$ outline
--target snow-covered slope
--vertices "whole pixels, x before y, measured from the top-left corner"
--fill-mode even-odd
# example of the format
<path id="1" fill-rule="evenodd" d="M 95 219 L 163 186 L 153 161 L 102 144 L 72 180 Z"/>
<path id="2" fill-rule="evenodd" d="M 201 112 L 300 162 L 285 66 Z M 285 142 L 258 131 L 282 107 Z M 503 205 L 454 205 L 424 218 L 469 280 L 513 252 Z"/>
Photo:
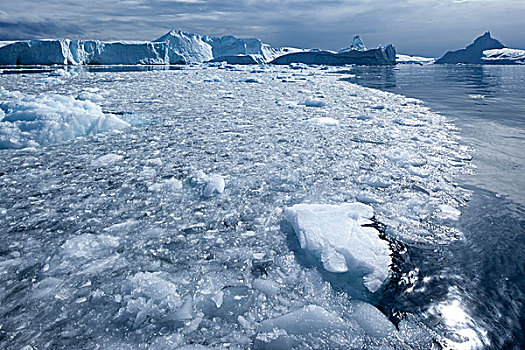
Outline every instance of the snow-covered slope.
<path id="1" fill-rule="evenodd" d="M 168 56 L 167 44 L 163 43 L 141 42 L 104 42 L 93 40 L 79 40 L 58 39 L 54 40 L 36 40 L 15 42 L 0 48 L 0 64 L 5 65 L 50 64 L 78 65 L 87 64 L 164 64 L 181 62 L 183 58 L 172 55 Z"/>
<path id="2" fill-rule="evenodd" d="M 445 64 L 449 63 L 453 64 L 458 63 L 464 63 L 479 64 L 484 63 L 482 59 L 484 50 L 501 49 L 505 47 L 502 43 L 495 39 L 491 37 L 490 32 L 486 32 L 485 34 L 479 37 L 471 44 L 464 49 L 459 50 L 455 51 L 451 51 L 447 52 L 444 56 L 435 61 L 436 64 Z"/>
<path id="3" fill-rule="evenodd" d="M 435 63 L 435 58 L 431 58 L 425 57 L 406 55 L 402 54 L 397 54 L 396 57 L 396 63 L 401 64 L 418 64 L 422 65 L 431 64 Z"/>
<path id="4" fill-rule="evenodd" d="M 213 60 L 220 60 L 220 58 L 238 56 L 251 56 L 255 62 L 268 62 L 279 55 L 280 50 L 272 48 L 268 45 L 263 43 L 258 38 L 238 38 L 232 35 L 220 37 L 216 37 L 185 32 L 177 30 L 172 30 L 163 36 L 155 40 L 155 42 L 166 42 L 169 44 L 170 60 L 172 55 L 182 55 L 187 63 L 200 63 Z"/>
<path id="5" fill-rule="evenodd" d="M 525 64 L 525 50 L 506 48 L 498 49 L 487 50 L 483 51 L 483 55 L 482 59 L 483 63 L 488 64 Z"/>

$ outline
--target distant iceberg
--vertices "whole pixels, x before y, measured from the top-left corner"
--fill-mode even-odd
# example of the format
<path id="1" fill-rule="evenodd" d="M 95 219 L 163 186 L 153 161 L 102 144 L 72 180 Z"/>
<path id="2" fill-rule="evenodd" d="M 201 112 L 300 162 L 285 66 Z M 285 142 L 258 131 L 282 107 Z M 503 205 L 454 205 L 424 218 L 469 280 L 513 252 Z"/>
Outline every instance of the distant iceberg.
<path id="1" fill-rule="evenodd" d="M 458 63 L 473 64 L 523 64 L 525 61 L 525 50 L 508 49 L 499 41 L 491 37 L 490 32 L 486 32 L 485 34 L 479 37 L 471 44 L 464 49 L 448 52 L 442 57 L 435 61 L 436 64 L 454 64 Z"/>
<path id="2" fill-rule="evenodd" d="M 487 50 L 483 51 L 482 62 L 486 64 L 525 64 L 525 50 L 506 48 L 496 49 Z"/>
<path id="3" fill-rule="evenodd" d="M 395 48 L 391 45 L 389 45 L 384 48 L 380 47 L 376 49 L 364 50 L 351 50 L 337 53 L 330 51 L 313 51 L 315 50 L 293 53 L 281 56 L 270 62 L 270 63 L 280 65 L 287 65 L 293 63 L 298 63 L 318 65 L 335 65 L 333 66 L 350 64 L 367 65 L 391 65 L 395 64 L 396 53 Z"/>
<path id="4" fill-rule="evenodd" d="M 267 62 L 278 56 L 280 51 L 262 43 L 260 39 L 254 38 L 239 38 L 230 35 L 226 36 L 218 37 L 189 33 L 178 30 L 172 30 L 163 36 L 155 40 L 155 42 L 166 42 L 169 46 L 170 57 L 179 55 L 183 57 L 186 62 L 191 63 L 200 63 L 210 61 L 218 61 L 223 60 L 233 64 L 253 64 Z M 242 57 L 237 59 L 233 57 Z"/>
<path id="5" fill-rule="evenodd" d="M 351 45 L 349 47 L 338 50 L 338 53 L 342 53 L 354 50 L 363 51 L 367 50 L 366 49 L 366 47 L 363 41 L 360 36 L 361 35 L 355 35 L 353 38 Z"/>
<path id="6" fill-rule="evenodd" d="M 173 30 L 153 41 L 133 42 L 104 42 L 96 40 L 81 40 L 57 39 L 19 41 L 0 45 L 0 65 L 32 65 L 36 64 L 49 65 L 158 65 L 215 62 L 226 62 L 230 64 L 261 64 L 265 63 L 282 64 L 298 63 L 332 65 L 358 64 L 369 65 L 388 65 L 395 64 L 395 48 L 391 45 L 374 49 L 367 49 L 359 35 L 354 36 L 350 46 L 338 51 L 308 50 L 290 47 L 274 48 L 256 38 L 239 38 L 231 35 L 218 37 Z"/>
<path id="7" fill-rule="evenodd" d="M 396 57 L 396 63 L 399 64 L 413 64 L 426 65 L 435 63 L 435 58 L 431 58 L 425 57 L 406 55 L 402 54 L 397 54 Z"/>
<path id="8" fill-rule="evenodd" d="M 74 65 L 97 64 L 105 65 L 126 64 L 130 65 L 149 64 L 166 64 L 183 62 L 183 58 L 168 54 L 168 46 L 164 43 L 140 42 L 104 42 L 93 40 L 50 39 L 46 40 L 19 41 L 0 47 L 0 65 L 24 65 L 39 64 L 50 65 L 54 64 L 67 65 Z"/>

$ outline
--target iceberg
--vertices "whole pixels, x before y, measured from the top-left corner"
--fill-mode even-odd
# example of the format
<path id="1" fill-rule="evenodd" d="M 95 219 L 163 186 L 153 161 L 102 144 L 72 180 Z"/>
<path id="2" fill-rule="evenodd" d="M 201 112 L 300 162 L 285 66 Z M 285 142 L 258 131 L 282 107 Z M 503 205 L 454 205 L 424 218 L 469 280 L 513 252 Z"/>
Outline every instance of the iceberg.
<path id="1" fill-rule="evenodd" d="M 210 61 L 226 61 L 232 64 L 252 64 L 270 61 L 278 55 L 279 51 L 262 42 L 256 38 L 238 38 L 231 35 L 219 37 L 210 36 L 184 32 L 179 30 L 172 30 L 163 36 L 155 40 L 155 42 L 168 42 L 170 62 L 173 56 L 182 56 L 187 63 L 200 63 Z"/>
<path id="2" fill-rule="evenodd" d="M 159 64 L 180 63 L 184 62 L 181 56 L 168 55 L 167 45 L 163 43 L 141 42 L 103 42 L 95 40 L 88 40 L 50 39 L 48 40 L 36 40 L 15 42 L 0 48 L 0 65 L 29 65 L 36 64 L 51 65 L 55 64 L 66 65 L 75 65 L 98 64 L 108 65 L 125 64 L 129 65 L 150 64 Z"/>
<path id="3" fill-rule="evenodd" d="M 435 63 L 435 58 L 430 58 L 426 57 L 416 56 L 401 54 L 397 54 L 396 57 L 396 63 L 399 64 L 413 64 L 426 65 Z"/>
<path id="4" fill-rule="evenodd" d="M 355 35 L 352 40 L 352 42 L 350 46 L 349 47 L 338 50 L 338 53 L 342 53 L 354 50 L 363 51 L 367 50 L 366 49 L 366 47 L 362 39 L 361 39 L 360 35 Z"/>
<path id="5" fill-rule="evenodd" d="M 379 233 L 375 228 L 368 226 L 373 215 L 373 210 L 370 206 L 357 202 L 338 205 L 318 204 L 297 204 L 285 210 L 285 218 L 292 226 L 298 238 L 301 248 L 310 252 L 320 259 L 325 270 L 334 273 L 343 273 L 352 270 L 357 270 L 364 273 L 364 283 L 370 292 L 376 292 L 388 276 L 391 262 L 389 243 L 379 237 Z"/>
<path id="6" fill-rule="evenodd" d="M 482 63 L 486 64 L 525 64 L 525 50 L 506 48 L 496 49 L 487 50 L 483 51 Z"/>
<path id="7" fill-rule="evenodd" d="M 395 48 L 391 45 L 367 50 L 360 36 L 355 36 L 350 47 L 342 49 L 336 52 L 324 50 L 313 50 L 298 52 L 294 52 L 277 57 L 270 63 L 280 65 L 288 65 L 294 63 L 300 63 L 314 65 L 344 65 L 348 64 L 369 65 L 392 65 L 396 63 L 396 53 Z"/>
<path id="8" fill-rule="evenodd" d="M 435 64 L 454 64 L 458 63 L 475 64 L 487 63 L 482 60 L 484 51 L 488 50 L 505 48 L 505 46 L 499 41 L 491 37 L 490 32 L 486 32 L 485 34 L 479 37 L 471 44 L 465 48 L 460 50 L 447 52 L 444 56 L 436 60 Z"/>

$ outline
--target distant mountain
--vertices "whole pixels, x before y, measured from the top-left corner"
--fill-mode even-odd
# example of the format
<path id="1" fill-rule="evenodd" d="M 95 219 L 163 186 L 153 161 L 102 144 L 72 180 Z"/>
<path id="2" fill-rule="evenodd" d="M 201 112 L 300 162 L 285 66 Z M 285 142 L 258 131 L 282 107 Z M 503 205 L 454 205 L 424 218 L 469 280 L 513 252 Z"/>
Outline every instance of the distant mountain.
<path id="1" fill-rule="evenodd" d="M 483 61 L 483 52 L 487 50 L 506 48 L 501 42 L 491 37 L 490 32 L 486 32 L 485 34 L 479 37 L 471 44 L 464 49 L 448 52 L 442 57 L 435 61 L 436 64 L 445 64 L 450 63 L 452 64 L 461 63 L 480 64 L 487 63 Z"/>

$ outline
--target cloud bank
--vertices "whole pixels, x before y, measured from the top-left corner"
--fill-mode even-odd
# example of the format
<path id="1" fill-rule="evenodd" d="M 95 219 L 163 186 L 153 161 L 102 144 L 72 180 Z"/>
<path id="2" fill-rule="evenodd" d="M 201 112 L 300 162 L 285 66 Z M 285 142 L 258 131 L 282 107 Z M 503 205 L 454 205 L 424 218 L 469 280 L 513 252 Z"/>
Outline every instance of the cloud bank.
<path id="1" fill-rule="evenodd" d="M 430 56 L 439 56 L 448 50 L 463 47 L 477 36 L 488 30 L 509 46 L 525 48 L 525 27 L 522 23 L 525 12 L 525 1 L 521 0 L 332 0 L 241 0 L 235 1 L 213 0 L 92 0 L 88 2 L 73 0 L 44 0 L 36 2 L 28 0 L 3 0 L 0 6 L 0 40 L 13 40 L 57 37 L 86 38 L 105 40 L 129 39 L 140 40 L 151 40 L 159 37 L 172 28 L 204 34 L 222 35 L 231 34 L 245 37 L 255 36 L 274 46 L 314 47 L 334 50 L 348 45 L 354 34 L 361 34 L 367 45 L 371 47 L 392 42 L 400 52 Z"/>

